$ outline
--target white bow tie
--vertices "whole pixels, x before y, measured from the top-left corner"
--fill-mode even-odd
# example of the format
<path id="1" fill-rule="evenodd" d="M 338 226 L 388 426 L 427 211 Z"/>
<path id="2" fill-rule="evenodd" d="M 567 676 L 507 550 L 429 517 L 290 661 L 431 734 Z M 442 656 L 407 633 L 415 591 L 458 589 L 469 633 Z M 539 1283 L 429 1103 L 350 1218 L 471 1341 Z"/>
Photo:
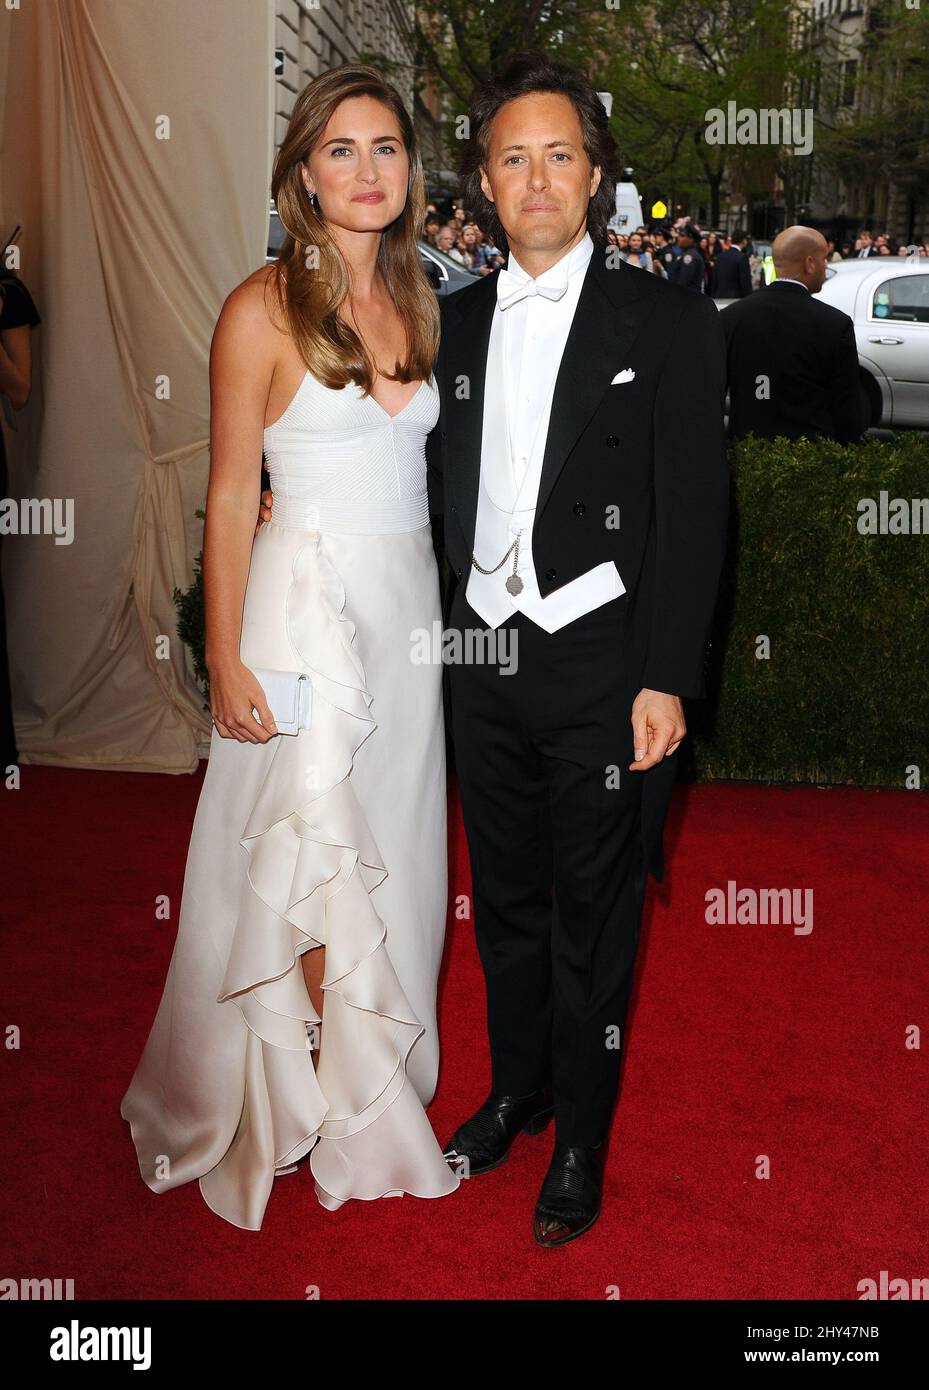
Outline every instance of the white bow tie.
<path id="1" fill-rule="evenodd" d="M 498 307 L 503 311 L 527 297 L 539 295 L 553 301 L 560 299 L 567 290 L 568 283 L 567 276 L 555 284 L 541 284 L 536 280 L 526 276 L 518 276 L 506 269 L 501 269 L 498 273 L 496 281 Z"/>

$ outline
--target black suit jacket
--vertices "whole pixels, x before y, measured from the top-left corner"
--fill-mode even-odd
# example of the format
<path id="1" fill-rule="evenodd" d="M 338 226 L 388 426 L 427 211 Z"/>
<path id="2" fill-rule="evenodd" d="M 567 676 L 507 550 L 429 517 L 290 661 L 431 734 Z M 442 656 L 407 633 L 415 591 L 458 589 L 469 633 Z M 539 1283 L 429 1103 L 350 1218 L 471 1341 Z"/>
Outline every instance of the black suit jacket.
<path id="1" fill-rule="evenodd" d="M 711 274 L 710 293 L 713 298 L 735 299 L 745 297 L 752 292 L 750 265 L 748 256 L 736 247 L 731 247 L 716 256 L 713 270 Z"/>
<path id="2" fill-rule="evenodd" d="M 847 315 L 815 298 L 802 284 L 775 282 L 719 312 L 727 344 L 727 367 L 730 397 L 729 435 L 738 439 L 750 433 L 766 438 L 826 437 L 849 443 L 860 438 L 867 424 L 866 405 L 859 381 L 858 355 L 852 321 Z M 770 399 L 758 399 L 759 377 L 768 378 Z"/>
<path id="3" fill-rule="evenodd" d="M 724 339 L 713 302 L 620 262 L 608 267 L 606 245 L 594 246 L 556 380 L 532 537 L 534 565 L 542 597 L 603 561 L 614 560 L 623 582 L 621 638 L 629 704 L 643 687 L 688 697 L 704 697 L 706 651 L 725 546 L 729 488 L 724 431 Z M 440 417 L 426 444 L 431 513 L 443 515 L 450 581 L 467 583 L 475 532 L 483 419 L 483 391 L 490 327 L 496 307 L 496 274 L 443 299 L 441 344 L 436 369 L 441 396 Z M 662 877 L 661 831 L 676 768 L 674 756 L 643 774 L 643 793 L 643 834 L 652 873 Z M 627 368 L 636 374 L 627 384 L 611 384 L 614 376 Z M 618 508 L 619 528 L 606 523 Z"/>

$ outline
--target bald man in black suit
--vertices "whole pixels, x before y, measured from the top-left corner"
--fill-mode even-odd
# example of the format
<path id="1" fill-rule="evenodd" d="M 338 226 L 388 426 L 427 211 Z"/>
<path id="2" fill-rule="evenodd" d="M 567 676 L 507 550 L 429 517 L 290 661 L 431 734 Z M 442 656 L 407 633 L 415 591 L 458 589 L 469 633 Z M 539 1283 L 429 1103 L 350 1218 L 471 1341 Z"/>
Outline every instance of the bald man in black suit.
<path id="1" fill-rule="evenodd" d="M 726 340 L 729 393 L 729 438 L 738 439 L 750 434 L 765 438 L 830 438 L 844 443 L 857 441 L 868 426 L 867 406 L 859 382 L 858 354 L 852 320 L 844 313 L 814 297 L 825 281 L 828 255 L 827 241 L 814 229 L 795 225 L 779 234 L 772 247 L 777 278 L 770 285 L 720 311 Z"/>

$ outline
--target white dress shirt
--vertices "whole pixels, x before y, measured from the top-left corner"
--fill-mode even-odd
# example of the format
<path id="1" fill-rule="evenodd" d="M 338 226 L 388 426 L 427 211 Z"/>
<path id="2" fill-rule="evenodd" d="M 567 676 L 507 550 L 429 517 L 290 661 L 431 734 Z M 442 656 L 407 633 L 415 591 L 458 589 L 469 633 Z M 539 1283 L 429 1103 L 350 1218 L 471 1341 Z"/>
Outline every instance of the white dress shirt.
<path id="1" fill-rule="evenodd" d="M 479 491 L 473 554 L 485 570 L 498 564 L 518 534 L 520 541 L 516 571 L 525 586 L 519 594 L 511 595 L 504 585 L 514 570 L 513 553 L 494 574 L 482 575 L 472 564 L 466 588 L 468 602 L 490 627 L 497 627 L 519 611 L 550 633 L 626 591 L 612 560 L 598 565 L 542 598 L 535 572 L 532 553 L 532 533 L 555 383 L 594 244 L 587 232 L 581 241 L 533 282 L 510 252 L 506 269 L 498 278 L 498 301 L 491 324 L 486 370 Z M 529 294 L 510 302 L 524 286 L 531 287 Z"/>

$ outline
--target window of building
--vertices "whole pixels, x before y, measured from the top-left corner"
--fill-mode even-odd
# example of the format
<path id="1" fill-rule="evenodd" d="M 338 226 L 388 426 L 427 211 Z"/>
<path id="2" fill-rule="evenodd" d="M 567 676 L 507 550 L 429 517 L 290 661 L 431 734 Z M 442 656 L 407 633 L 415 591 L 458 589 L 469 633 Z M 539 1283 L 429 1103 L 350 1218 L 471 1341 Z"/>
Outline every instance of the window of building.
<path id="1" fill-rule="evenodd" d="M 858 62 L 853 58 L 840 64 L 839 106 L 854 106 L 857 81 Z"/>

